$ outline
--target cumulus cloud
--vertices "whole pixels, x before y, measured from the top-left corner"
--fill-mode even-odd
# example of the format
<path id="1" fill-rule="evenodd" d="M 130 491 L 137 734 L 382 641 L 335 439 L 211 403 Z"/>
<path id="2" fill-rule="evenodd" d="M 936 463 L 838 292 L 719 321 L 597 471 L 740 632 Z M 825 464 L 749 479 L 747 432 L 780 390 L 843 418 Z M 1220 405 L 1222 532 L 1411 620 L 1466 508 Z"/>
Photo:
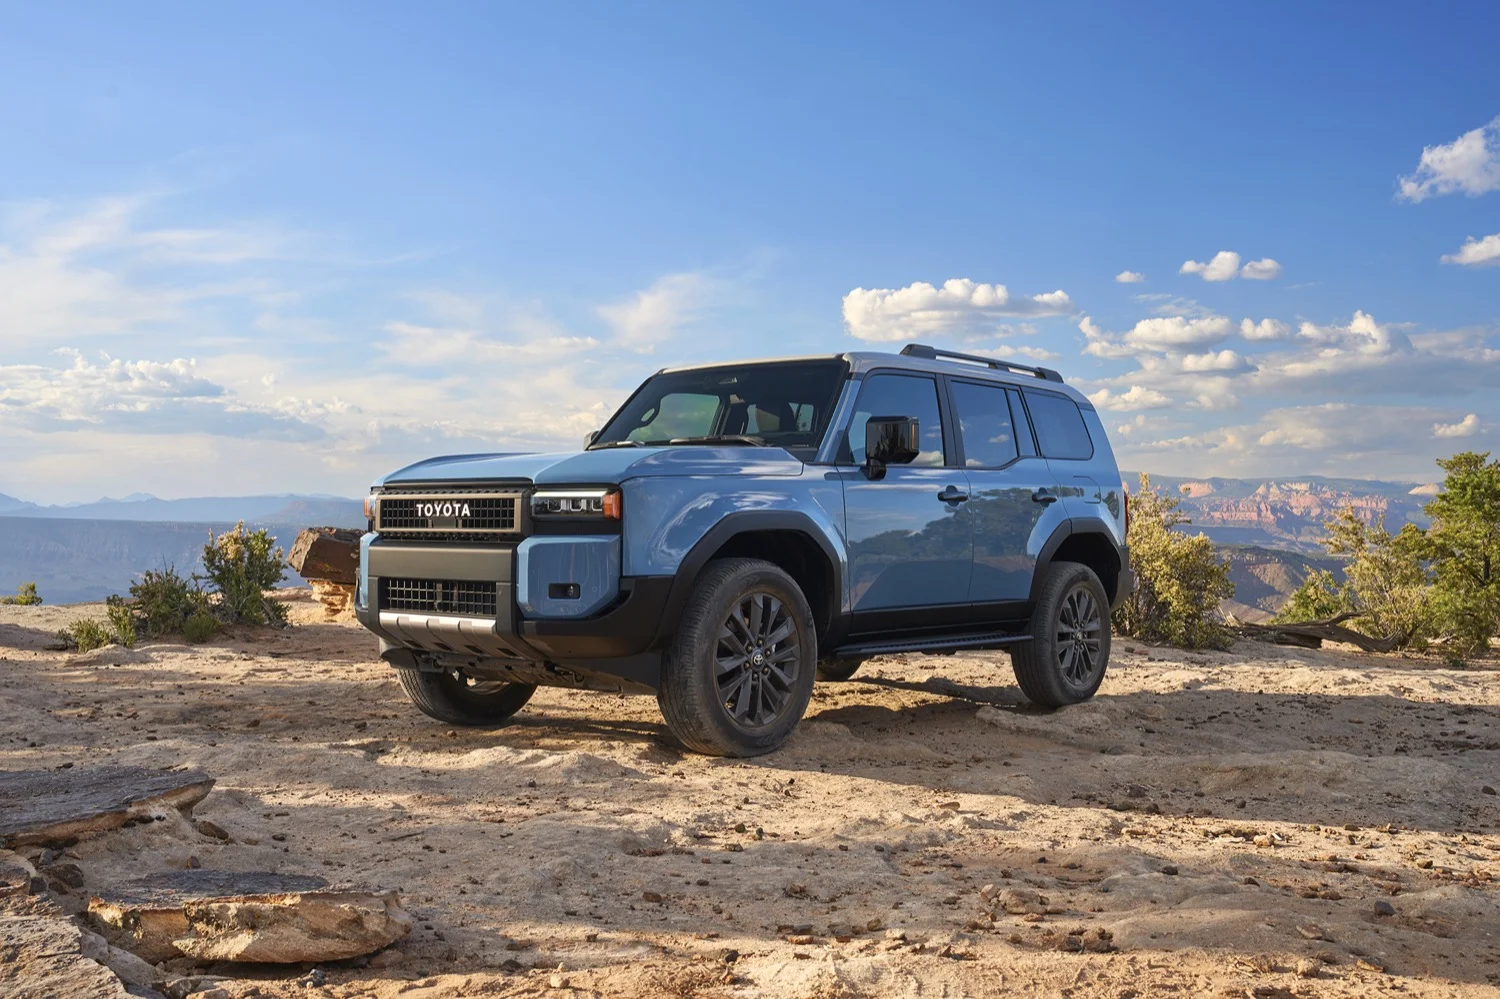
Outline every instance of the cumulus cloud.
<path id="1" fill-rule="evenodd" d="M 1012 295 L 1005 285 L 980 283 L 967 279 L 949 279 L 939 287 L 925 282 L 917 282 L 899 289 L 854 289 L 844 296 L 842 310 L 847 329 L 856 338 L 870 342 L 896 342 L 911 337 L 937 333 L 963 335 L 994 331 L 998 319 L 1006 317 L 1037 317 L 1069 314 L 1075 311 L 1069 296 L 1061 290 L 1030 296 Z"/>
<path id="2" fill-rule="evenodd" d="M 47 433 L 88 428 L 114 433 L 155 434 L 212 434 L 222 436 L 306 441 L 323 438 L 322 430 L 292 414 L 242 403 L 221 385 L 200 376 L 193 359 L 178 358 L 167 362 L 119 359 L 101 353 L 96 361 L 75 350 L 57 352 L 71 362 L 64 366 L 28 364 L 0 365 L 0 425 Z"/>
<path id="3" fill-rule="evenodd" d="M 1465 133 L 1449 144 L 1424 147 L 1416 171 L 1399 179 L 1399 197 L 1410 202 L 1420 202 L 1430 197 L 1462 192 L 1471 197 L 1500 189 L 1500 116 L 1488 123 Z"/>
<path id="4" fill-rule="evenodd" d="M 1259 260 L 1247 262 L 1240 271 L 1242 277 L 1249 280 L 1270 280 L 1279 276 L 1282 271 L 1282 264 L 1271 258 L 1264 258 Z"/>
<path id="5" fill-rule="evenodd" d="M 1270 318 L 1263 319 L 1257 323 L 1247 317 L 1240 322 L 1240 334 L 1244 339 L 1252 341 L 1268 341 L 1279 340 L 1289 335 L 1290 329 L 1284 322 Z"/>
<path id="6" fill-rule="evenodd" d="M 1184 261 L 1178 272 L 1182 274 L 1197 274 L 1207 281 L 1227 281 L 1237 276 L 1240 266 L 1241 256 L 1233 251 L 1219 251 L 1211 260 L 1205 263 L 1194 260 Z"/>
<path id="7" fill-rule="evenodd" d="M 1114 279 L 1117 283 L 1128 284 L 1142 283 L 1147 279 L 1143 273 L 1128 270 L 1124 270 L 1116 275 Z"/>
<path id="8" fill-rule="evenodd" d="M 1456 253 L 1441 256 L 1442 262 L 1473 266 L 1500 264 L 1500 232 L 1477 239 L 1470 236 Z"/>
<path id="9" fill-rule="evenodd" d="M 1241 268 L 1241 256 L 1237 252 L 1224 250 L 1218 252 L 1207 263 L 1194 260 L 1185 261 L 1178 271 L 1182 274 L 1197 274 L 1206 281 L 1215 282 L 1228 281 L 1240 276 L 1249 280 L 1272 280 L 1282 273 L 1282 265 L 1271 257 L 1247 262 Z"/>
<path id="10" fill-rule="evenodd" d="M 1215 344 L 1227 337 L 1231 330 L 1230 320 L 1222 316 L 1211 316 L 1191 319 L 1179 316 L 1142 319 L 1121 338 L 1125 344 L 1131 347 L 1162 351 L 1182 350 Z"/>
<path id="11" fill-rule="evenodd" d="M 1477 414 L 1469 413 L 1459 422 L 1448 424 L 1434 423 L 1432 428 L 1434 436 L 1440 438 L 1459 438 L 1472 436 L 1480 430 L 1480 422 Z"/>
<path id="12" fill-rule="evenodd" d="M 1163 408 L 1171 404 L 1171 399 L 1162 392 L 1139 385 L 1131 385 L 1125 392 L 1114 392 L 1106 388 L 1088 395 L 1089 400 L 1098 408 L 1116 411 L 1127 412 L 1149 409 Z"/>
<path id="13" fill-rule="evenodd" d="M 614 331 L 619 343 L 641 352 L 648 352 L 682 328 L 702 317 L 711 305 L 718 283 L 705 275 L 694 273 L 675 273 L 658 278 L 653 284 L 621 301 L 600 306 L 598 312 Z"/>

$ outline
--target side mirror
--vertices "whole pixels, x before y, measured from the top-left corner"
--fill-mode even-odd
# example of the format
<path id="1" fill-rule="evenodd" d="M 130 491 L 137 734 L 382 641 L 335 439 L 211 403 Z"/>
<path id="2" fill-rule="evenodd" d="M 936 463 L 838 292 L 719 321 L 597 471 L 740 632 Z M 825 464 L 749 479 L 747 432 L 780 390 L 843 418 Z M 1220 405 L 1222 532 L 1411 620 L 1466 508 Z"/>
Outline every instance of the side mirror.
<path id="1" fill-rule="evenodd" d="M 869 418 L 865 430 L 865 445 L 866 467 L 878 479 L 887 464 L 909 464 L 920 454 L 920 433 L 919 420 L 911 417 L 879 416 Z"/>
<path id="2" fill-rule="evenodd" d="M 598 430 L 587 432 L 584 439 L 584 448 L 586 449 L 592 445 L 602 431 Z"/>

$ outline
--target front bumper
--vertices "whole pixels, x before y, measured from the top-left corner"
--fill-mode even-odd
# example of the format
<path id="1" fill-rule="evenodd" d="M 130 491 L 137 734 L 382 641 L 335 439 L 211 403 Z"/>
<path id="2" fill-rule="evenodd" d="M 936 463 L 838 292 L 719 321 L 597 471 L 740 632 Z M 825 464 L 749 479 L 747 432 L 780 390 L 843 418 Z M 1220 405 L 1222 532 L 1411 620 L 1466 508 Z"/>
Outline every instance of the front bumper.
<path id="1" fill-rule="evenodd" d="M 499 662 L 556 668 L 559 684 L 607 689 L 656 689 L 659 676 L 662 621 L 672 586 L 671 577 L 609 578 L 608 603 L 599 598 L 601 576 L 613 568 L 607 560 L 565 557 L 566 545 L 549 543 L 533 549 L 546 555 L 529 567 L 518 546 L 466 547 L 373 541 L 365 544 L 357 618 L 382 640 L 382 656 L 394 665 L 415 668 L 470 665 L 477 669 Z M 447 611 L 440 596 L 425 607 L 397 598 L 410 591 L 411 582 L 430 583 L 470 591 L 493 587 L 493 604 L 467 605 L 465 614 Z M 553 586 L 577 586 L 581 598 L 568 606 L 546 595 Z M 568 611 L 581 604 L 591 613 L 568 617 L 538 614 L 538 610 Z M 547 573 L 580 576 L 576 579 L 545 579 Z"/>

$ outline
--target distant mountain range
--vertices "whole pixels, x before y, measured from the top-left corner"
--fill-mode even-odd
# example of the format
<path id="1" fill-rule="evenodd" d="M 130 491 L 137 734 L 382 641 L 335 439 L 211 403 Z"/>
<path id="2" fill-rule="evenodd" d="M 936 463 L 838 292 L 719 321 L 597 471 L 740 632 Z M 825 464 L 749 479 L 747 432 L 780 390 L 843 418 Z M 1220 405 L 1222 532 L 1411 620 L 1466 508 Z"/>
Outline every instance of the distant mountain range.
<path id="1" fill-rule="evenodd" d="M 1181 500 L 1183 513 L 1192 519 L 1191 532 L 1201 531 L 1220 545 L 1249 545 L 1309 552 L 1324 551 L 1318 541 L 1327 534 L 1324 525 L 1343 506 L 1352 506 L 1365 521 L 1372 524 L 1383 519 L 1388 530 L 1395 531 L 1408 522 L 1426 524 L 1421 508 L 1438 492 L 1438 485 L 1305 476 L 1269 479 L 1192 478 L 1151 475 L 1152 486 L 1164 489 Z M 1134 489 L 1139 475 L 1127 472 L 1126 482 Z"/>
<path id="2" fill-rule="evenodd" d="M 149 522 L 200 523 L 302 523 L 356 528 L 364 523 L 361 500 L 327 496 L 289 494 L 243 497 L 212 497 L 165 500 L 146 494 L 135 494 L 119 499 L 106 498 L 95 502 L 44 506 L 0 494 L 0 517 L 55 518 Z"/>

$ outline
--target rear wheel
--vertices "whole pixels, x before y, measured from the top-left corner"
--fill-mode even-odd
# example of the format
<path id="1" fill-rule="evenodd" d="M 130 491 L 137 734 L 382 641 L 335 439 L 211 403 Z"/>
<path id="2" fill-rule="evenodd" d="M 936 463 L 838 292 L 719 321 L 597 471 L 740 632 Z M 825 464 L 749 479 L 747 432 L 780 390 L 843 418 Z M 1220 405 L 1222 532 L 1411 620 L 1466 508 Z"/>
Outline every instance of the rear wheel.
<path id="1" fill-rule="evenodd" d="M 432 718 L 451 724 L 480 727 L 499 726 L 524 707 L 535 691 L 535 685 L 500 681 L 477 680 L 466 677 L 457 671 L 431 672 L 412 669 L 397 669 L 399 680 L 408 697 L 419 709 Z"/>
<path id="2" fill-rule="evenodd" d="M 1045 707 L 1058 707 L 1087 700 L 1098 690 L 1106 672 L 1111 644 L 1108 597 L 1097 576 L 1087 565 L 1060 561 L 1050 566 L 1031 620 L 1032 640 L 1012 650 L 1012 661 L 1016 679 L 1027 699 Z"/>
<path id="3" fill-rule="evenodd" d="M 816 634 L 809 605 L 795 581 L 775 564 L 755 559 L 733 558 L 711 561 L 694 585 L 694 593 L 664 656 L 658 702 L 671 733 L 687 747 L 707 755 L 742 757 L 758 755 L 780 747 L 802 718 L 811 695 L 817 659 Z"/>

